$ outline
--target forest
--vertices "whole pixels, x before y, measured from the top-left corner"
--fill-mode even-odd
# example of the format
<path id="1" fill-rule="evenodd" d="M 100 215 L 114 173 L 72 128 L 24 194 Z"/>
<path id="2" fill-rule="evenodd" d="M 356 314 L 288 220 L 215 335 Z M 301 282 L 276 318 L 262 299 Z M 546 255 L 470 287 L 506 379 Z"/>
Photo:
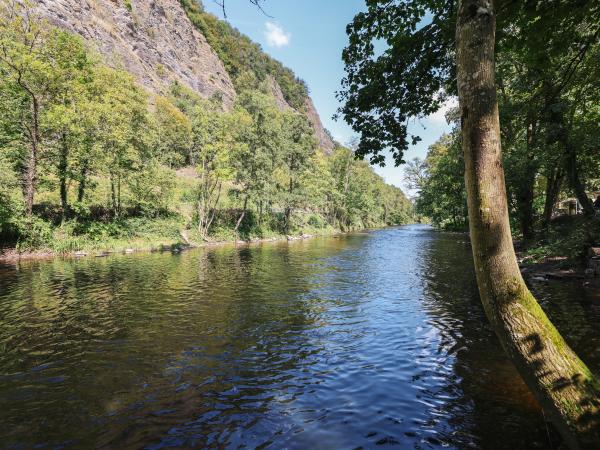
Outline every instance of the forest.
<path id="1" fill-rule="evenodd" d="M 600 230 L 593 218 L 600 204 L 593 204 L 600 194 L 600 111 L 598 100 L 600 85 L 598 17 L 584 7 L 575 13 L 561 9 L 557 18 L 546 17 L 538 23 L 529 23 L 527 28 L 498 30 L 495 86 L 498 93 L 503 158 L 510 219 L 512 232 L 527 248 L 528 256 L 537 259 L 546 256 L 564 256 L 580 259 L 591 245 L 600 240 Z M 441 137 L 429 150 L 426 158 L 409 160 L 404 168 L 409 186 L 417 191 L 416 212 L 430 219 L 434 225 L 444 229 L 468 230 L 467 194 L 465 187 L 459 111 L 457 106 L 448 110 L 447 119 L 454 131 Z M 552 27 L 555 31 L 548 43 L 543 27 Z"/>
<path id="2" fill-rule="evenodd" d="M 207 100 L 175 81 L 163 95 L 151 95 L 125 71 L 109 67 L 80 37 L 54 27 L 36 16 L 33 11 L 4 2 L 0 17 L 0 241 L 4 247 L 65 253 L 86 249 L 117 249 L 222 240 L 247 240 L 293 234 L 321 233 L 403 223 L 411 219 L 411 205 L 400 189 L 386 184 L 365 162 L 355 160 L 353 150 L 340 145 L 330 155 L 319 149 L 312 129 L 301 108 L 308 91 L 287 69 L 265 55 L 245 37 L 190 4 L 197 21 L 210 20 L 201 27 L 212 42 L 219 30 L 232 38 L 222 39 L 215 45 L 227 68 L 234 71 L 238 97 L 231 111 L 224 108 L 218 94 Z M 279 80 L 287 100 L 300 109 L 279 110 L 265 78 L 268 72 Z M 249 57 L 243 59 L 235 49 L 238 41 L 245 43 Z"/>
<path id="3" fill-rule="evenodd" d="M 408 179 L 420 193 L 416 209 L 431 217 L 437 226 L 468 228 L 479 293 L 486 315 L 505 351 L 569 448 L 596 448 L 600 439 L 600 384 L 594 372 L 582 361 L 551 322 L 525 282 L 516 258 L 513 234 L 526 242 L 538 238 L 549 254 L 566 245 L 572 253 L 581 257 L 600 243 L 600 228 L 594 204 L 594 189 L 598 189 L 598 122 L 600 6 L 592 1 L 523 2 L 472 0 L 453 2 L 414 0 L 397 2 L 367 1 L 367 11 L 358 13 L 347 27 L 349 42 L 343 53 L 346 71 L 339 97 L 344 103 L 339 112 L 361 137 L 357 153 L 376 163 L 384 163 L 384 150 L 391 148 L 397 165 L 404 163 L 404 152 L 421 137 L 411 134 L 407 122 L 437 112 L 450 97 L 458 98 L 458 109 L 448 115 L 456 129 L 432 146 L 425 160 L 413 160 L 407 168 Z M 570 195 L 573 199 L 563 219 L 555 221 L 556 204 Z M 375 44 L 386 42 L 384 52 Z"/>

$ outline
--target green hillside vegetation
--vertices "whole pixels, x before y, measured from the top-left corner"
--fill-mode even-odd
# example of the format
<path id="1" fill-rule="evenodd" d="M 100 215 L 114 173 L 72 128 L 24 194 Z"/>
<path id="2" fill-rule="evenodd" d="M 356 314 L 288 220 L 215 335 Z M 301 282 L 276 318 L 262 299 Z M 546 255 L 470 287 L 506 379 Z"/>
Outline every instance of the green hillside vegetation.
<path id="1" fill-rule="evenodd" d="M 321 233 L 403 223 L 410 219 L 411 205 L 399 189 L 386 185 L 367 163 L 355 160 L 353 152 L 340 146 L 328 157 L 319 150 L 306 117 L 293 111 L 280 112 L 263 82 L 240 90 L 234 109 L 225 113 L 218 99 L 204 100 L 182 85 L 174 84 L 167 96 L 151 96 L 127 73 L 104 66 L 79 37 L 52 27 L 31 15 L 5 8 L 0 16 L 0 246 L 67 252 L 85 249 L 116 249 L 201 241 L 263 238 L 286 234 Z"/>
<path id="2" fill-rule="evenodd" d="M 269 75 L 275 79 L 281 88 L 285 99 L 289 105 L 298 110 L 302 109 L 305 101 L 308 96 L 308 89 L 304 81 L 300 79 L 289 69 L 263 52 L 260 46 L 252 41 L 229 24 L 204 10 L 202 3 L 196 0 L 179 0 L 190 20 L 202 33 L 224 64 L 238 92 L 250 88 L 256 89 Z"/>

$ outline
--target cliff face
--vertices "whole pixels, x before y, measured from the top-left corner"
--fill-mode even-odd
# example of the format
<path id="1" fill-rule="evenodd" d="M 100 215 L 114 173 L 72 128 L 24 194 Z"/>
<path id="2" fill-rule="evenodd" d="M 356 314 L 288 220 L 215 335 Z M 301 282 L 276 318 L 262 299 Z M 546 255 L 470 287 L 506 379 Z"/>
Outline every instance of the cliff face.
<path id="1" fill-rule="evenodd" d="M 157 93 L 163 92 L 174 81 L 178 81 L 207 98 L 215 94 L 221 95 L 226 107 L 231 106 L 236 95 L 233 85 L 223 65 L 204 37 L 191 23 L 177 0 L 34 0 L 39 6 L 39 12 L 52 23 L 82 36 L 103 55 L 107 63 L 115 67 L 121 67 L 134 75 L 138 81 L 151 91 Z"/>
<path id="2" fill-rule="evenodd" d="M 312 125 L 315 132 L 315 136 L 320 147 L 326 154 L 330 154 L 334 147 L 334 142 L 326 131 L 322 124 L 320 117 L 311 99 L 307 98 L 304 105 L 304 113 Z M 269 87 L 279 109 L 282 111 L 292 108 L 286 101 L 280 87 L 272 77 L 268 76 Z"/>
<path id="3" fill-rule="evenodd" d="M 305 112 L 315 131 L 315 135 L 320 146 L 325 152 L 325 153 L 330 154 L 333 150 L 335 145 L 332 139 L 323 126 L 319 115 L 315 108 L 311 98 L 307 98 L 305 102 Z"/>
<path id="4" fill-rule="evenodd" d="M 123 68 L 135 76 L 140 83 L 153 93 L 164 93 L 173 81 L 179 82 L 206 98 L 216 94 L 222 97 L 225 108 L 229 109 L 235 100 L 236 94 L 233 84 L 223 64 L 204 37 L 190 21 L 178 0 L 34 0 L 40 14 L 55 25 L 80 35 L 98 51 L 109 65 Z M 312 124 L 319 144 L 326 153 L 330 153 L 335 145 L 325 131 L 310 97 L 305 101 L 305 113 Z M 284 98 L 280 87 L 273 78 L 269 78 L 271 90 L 280 109 L 290 108 Z"/>

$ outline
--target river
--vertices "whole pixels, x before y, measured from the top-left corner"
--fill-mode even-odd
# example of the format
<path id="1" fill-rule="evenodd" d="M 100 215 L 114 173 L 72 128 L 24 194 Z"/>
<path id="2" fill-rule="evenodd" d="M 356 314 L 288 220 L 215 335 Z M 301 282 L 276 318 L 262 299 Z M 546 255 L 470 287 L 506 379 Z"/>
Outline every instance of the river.
<path id="1" fill-rule="evenodd" d="M 502 351 L 485 318 L 477 295 L 467 235 L 437 232 L 425 226 L 414 225 L 303 241 L 191 250 L 180 254 L 144 253 L 97 258 L 59 259 L 0 265 L 0 447 L 12 449 L 39 448 L 269 448 L 316 449 L 396 448 L 458 448 L 511 449 L 548 448 L 555 435 L 545 427 L 542 413 Z M 572 285 L 541 283 L 533 286 L 543 305 L 568 340 L 596 372 L 600 367 L 599 339 L 600 309 Z"/>

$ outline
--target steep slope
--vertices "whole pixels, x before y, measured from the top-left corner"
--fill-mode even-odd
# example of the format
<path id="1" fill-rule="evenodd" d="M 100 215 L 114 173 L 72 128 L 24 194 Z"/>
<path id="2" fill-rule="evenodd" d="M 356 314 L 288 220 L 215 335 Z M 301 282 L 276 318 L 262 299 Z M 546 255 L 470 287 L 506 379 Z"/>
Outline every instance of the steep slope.
<path id="1" fill-rule="evenodd" d="M 178 81 L 207 98 L 217 94 L 222 96 L 226 108 L 232 104 L 236 95 L 232 81 L 222 63 L 204 37 L 192 24 L 181 7 L 178 0 L 34 0 L 39 6 L 39 12 L 52 23 L 80 35 L 97 48 L 109 64 L 122 67 L 131 73 L 149 90 L 156 93 L 163 92 L 174 81 Z"/>
<path id="2" fill-rule="evenodd" d="M 306 114 L 313 127 L 320 146 L 326 153 L 330 153 L 334 147 L 334 142 L 323 126 L 319 116 L 308 94 L 308 88 L 304 81 L 300 79 L 290 70 L 264 52 L 261 47 L 228 23 L 205 11 L 201 0 L 179 0 L 183 8 L 193 24 L 203 33 L 209 43 L 222 60 L 234 84 L 238 87 L 247 86 L 249 81 L 248 74 L 251 73 L 257 83 L 266 81 L 280 109 L 284 110 L 290 107 Z"/>
<path id="3" fill-rule="evenodd" d="M 99 52 L 110 65 L 123 68 L 133 74 L 141 84 L 154 93 L 164 93 L 173 81 L 179 82 L 206 98 L 218 95 L 223 99 L 224 108 L 230 109 L 236 97 L 236 81 L 250 72 L 260 81 L 267 79 L 274 97 L 280 109 L 293 108 L 304 113 L 311 122 L 320 146 L 327 154 L 334 148 L 334 143 L 324 128 L 304 83 L 280 63 L 263 52 L 259 46 L 227 23 L 205 12 L 198 0 L 33 0 L 38 6 L 38 11 L 52 23 L 82 36 Z"/>

